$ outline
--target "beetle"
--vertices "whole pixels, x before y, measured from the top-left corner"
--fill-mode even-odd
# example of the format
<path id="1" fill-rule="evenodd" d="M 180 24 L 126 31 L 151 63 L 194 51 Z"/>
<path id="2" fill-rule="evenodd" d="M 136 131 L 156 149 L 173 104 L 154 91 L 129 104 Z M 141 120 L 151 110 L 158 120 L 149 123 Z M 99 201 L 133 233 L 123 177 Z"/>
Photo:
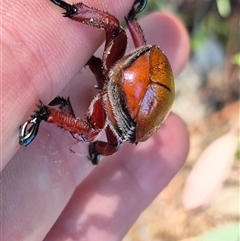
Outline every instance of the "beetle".
<path id="1" fill-rule="evenodd" d="M 61 0 L 49 0 L 66 11 L 64 16 L 87 25 L 104 30 L 106 35 L 105 46 L 102 59 L 92 56 L 86 64 L 94 74 L 96 78 L 99 91 L 92 101 L 83 118 L 76 118 L 69 98 L 57 97 L 47 105 L 40 102 L 36 111 L 31 115 L 29 120 L 20 127 L 19 141 L 20 145 L 26 146 L 32 142 L 37 135 L 41 121 L 52 123 L 68 131 L 77 139 L 84 142 L 89 142 L 89 158 L 93 164 L 98 164 L 101 155 L 106 156 L 111 155 L 117 151 L 123 142 L 127 141 L 136 144 L 147 140 L 158 130 L 168 115 L 174 100 L 175 90 L 173 73 L 169 62 L 165 54 L 158 46 L 152 45 L 147 45 L 141 28 L 136 19 L 136 15 L 144 9 L 148 0 L 135 0 L 131 9 L 125 19 L 135 46 L 135 50 L 125 55 L 127 44 L 127 36 L 125 31 L 121 26 L 118 20 L 112 15 L 94 8 L 89 7 L 82 3 L 78 3 L 71 5 Z M 102 141 L 97 139 L 99 133 L 104 130 L 108 141 Z"/>

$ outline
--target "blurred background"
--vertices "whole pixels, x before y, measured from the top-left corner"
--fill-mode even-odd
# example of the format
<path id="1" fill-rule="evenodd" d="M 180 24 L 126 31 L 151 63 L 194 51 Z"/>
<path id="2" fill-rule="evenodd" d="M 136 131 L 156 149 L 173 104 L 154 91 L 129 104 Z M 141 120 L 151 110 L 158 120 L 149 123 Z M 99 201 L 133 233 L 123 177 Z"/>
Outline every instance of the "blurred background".
<path id="1" fill-rule="evenodd" d="M 146 8 L 142 14 L 146 14 L 155 11 L 165 11 L 172 12 L 180 18 L 188 30 L 191 43 L 191 53 L 189 61 L 180 75 L 176 80 L 176 99 L 173 109 L 187 124 L 190 134 L 190 152 L 185 165 L 173 180 L 155 200 L 141 215 L 123 240 L 124 241 L 235 241 L 240 240 L 239 214 L 240 206 L 239 198 L 240 168 L 239 130 L 240 54 L 240 2 L 236 0 L 149 0 Z"/>

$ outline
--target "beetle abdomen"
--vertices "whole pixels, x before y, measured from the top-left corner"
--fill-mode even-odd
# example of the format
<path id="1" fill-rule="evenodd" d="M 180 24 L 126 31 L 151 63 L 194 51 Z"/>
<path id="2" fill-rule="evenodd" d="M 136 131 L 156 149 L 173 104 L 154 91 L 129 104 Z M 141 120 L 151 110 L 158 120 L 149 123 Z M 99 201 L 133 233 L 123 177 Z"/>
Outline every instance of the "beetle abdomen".
<path id="1" fill-rule="evenodd" d="M 125 56 L 119 61 L 115 65 L 109 72 L 109 79 L 106 84 L 104 94 L 103 100 L 109 124 L 114 133 L 123 141 L 137 142 L 147 140 L 161 125 L 167 116 L 173 103 L 174 97 L 174 81 L 171 68 L 167 58 L 161 50 L 156 46 L 145 46 Z"/>

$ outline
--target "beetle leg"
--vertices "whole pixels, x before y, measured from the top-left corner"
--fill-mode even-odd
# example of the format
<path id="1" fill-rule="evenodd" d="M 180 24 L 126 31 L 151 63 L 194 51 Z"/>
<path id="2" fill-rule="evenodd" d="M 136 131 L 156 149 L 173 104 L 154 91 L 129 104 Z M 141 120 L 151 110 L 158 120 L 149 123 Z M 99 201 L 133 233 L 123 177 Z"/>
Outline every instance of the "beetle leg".
<path id="1" fill-rule="evenodd" d="M 100 157 L 101 155 L 106 156 L 111 155 L 117 151 L 118 151 L 119 147 L 120 147 L 121 143 L 117 138 L 116 136 L 109 127 L 110 126 L 107 126 L 105 132 L 106 132 L 107 142 L 99 141 L 91 142 L 89 145 L 89 158 L 94 165 L 98 164 L 100 159 Z"/>
<path id="2" fill-rule="evenodd" d="M 38 132 L 40 124 L 43 120 L 47 122 L 52 123 L 68 131 L 72 134 L 74 133 L 74 138 L 86 142 L 93 141 L 100 131 L 104 128 L 106 116 L 102 106 L 102 102 L 99 93 L 91 103 L 91 104 L 85 116 L 81 119 L 75 117 L 69 109 L 65 109 L 65 103 L 69 108 L 68 104 L 71 107 L 70 101 L 60 97 L 55 98 L 50 104 L 53 105 L 62 104 L 62 107 L 58 110 L 45 105 L 41 102 L 37 109 L 31 117 L 24 125 L 20 127 L 19 144 L 26 146 L 32 142 L 35 138 Z"/>
<path id="3" fill-rule="evenodd" d="M 121 58 L 122 58 L 125 52 L 127 44 L 127 37 L 125 32 L 120 25 L 119 21 L 112 15 L 108 13 L 87 6 L 82 3 L 78 3 L 71 5 L 61 0 L 50 0 L 55 4 L 66 10 L 65 16 L 82 23 L 97 28 L 105 30 L 106 34 L 106 38 L 105 49 L 103 55 L 103 71 L 109 70 L 114 63 Z"/>
<path id="4" fill-rule="evenodd" d="M 75 118 L 76 118 L 75 114 L 70 101 L 69 97 L 66 99 L 62 97 L 58 96 L 59 97 L 56 97 L 47 105 L 52 106 L 58 106 L 58 107 L 61 111 L 62 112 L 65 114 L 69 115 Z M 74 133 L 75 132 L 70 132 L 70 133 L 73 137 L 74 138 L 78 140 L 79 142 L 79 136 Z M 81 137 L 80 142 L 82 139 Z"/>
<path id="5" fill-rule="evenodd" d="M 133 4 L 132 8 L 125 19 L 128 26 L 128 28 L 132 37 L 134 44 L 136 48 L 147 45 L 146 44 L 146 41 L 144 37 L 143 32 L 140 26 L 135 17 L 136 17 L 136 15 L 144 9 L 147 3 L 147 0 L 135 0 L 134 4 Z"/>
<path id="6" fill-rule="evenodd" d="M 75 119 L 76 117 L 70 101 L 69 97 L 66 99 L 62 97 L 58 96 L 56 97 L 47 105 L 52 106 L 58 106 L 58 107 L 61 111 L 62 112 L 68 115 L 70 115 L 74 117 Z M 75 133 L 71 132 L 70 133 L 73 137 L 74 138 L 78 140 L 79 142 L 79 138 L 77 134 L 76 136 Z"/>
<path id="7" fill-rule="evenodd" d="M 60 127 L 70 132 L 70 133 L 74 133 L 74 137 L 77 139 L 80 139 L 75 136 L 79 136 L 81 141 L 87 141 L 85 142 L 93 141 L 95 138 L 104 127 L 105 125 L 106 117 L 105 112 L 102 106 L 102 100 L 100 94 L 98 94 L 93 100 L 90 105 L 85 115 L 82 119 L 77 118 L 74 116 L 70 114 L 66 114 L 66 113 L 60 110 L 60 111 L 50 107 L 48 107 L 48 111 L 49 113 L 48 117 L 46 121 L 55 124 Z"/>
<path id="8" fill-rule="evenodd" d="M 104 84 L 105 78 L 104 79 L 103 68 L 103 64 L 101 59 L 94 56 L 92 56 L 88 62 L 85 64 L 88 65 L 90 69 L 94 75 L 97 81 L 97 85 L 94 87 L 97 89 L 102 89 Z"/>

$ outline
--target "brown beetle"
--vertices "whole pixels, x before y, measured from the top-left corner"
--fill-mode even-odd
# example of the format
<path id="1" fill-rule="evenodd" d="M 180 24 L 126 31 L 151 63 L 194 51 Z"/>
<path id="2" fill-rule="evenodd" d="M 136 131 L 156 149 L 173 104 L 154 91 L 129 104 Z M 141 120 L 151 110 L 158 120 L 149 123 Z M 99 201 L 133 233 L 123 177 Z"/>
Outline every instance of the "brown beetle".
<path id="1" fill-rule="evenodd" d="M 126 55 L 127 38 L 126 33 L 120 25 L 118 20 L 113 16 L 109 14 L 87 6 L 81 3 L 71 5 L 61 0 L 50 0 L 55 4 L 66 10 L 64 16 L 88 25 L 105 30 L 106 36 L 105 48 L 103 54 L 102 60 L 93 56 L 87 63 L 96 78 L 99 92 L 92 101 L 85 115 L 82 119 L 76 118 L 69 99 L 65 99 L 61 97 L 57 97 L 47 105 L 41 103 L 38 108 L 31 117 L 20 129 L 20 133 L 19 140 L 20 144 L 26 146 L 36 137 L 39 126 L 42 120 L 58 125 L 73 134 L 79 141 L 90 142 L 89 149 L 89 158 L 93 164 L 97 164 L 101 155 L 110 155 L 118 150 L 122 142 L 127 141 L 134 143 L 147 140 L 153 133 L 157 131 L 168 115 L 174 100 L 174 80 L 170 64 L 167 58 L 161 49 L 157 46 L 146 45 L 142 31 L 135 17 L 137 13 L 143 10 L 148 0 L 136 0 L 133 5 L 129 13 L 125 19 L 131 34 L 136 49 L 132 52 Z M 96 140 L 97 136 L 103 130 L 105 130 L 107 142 Z"/>

